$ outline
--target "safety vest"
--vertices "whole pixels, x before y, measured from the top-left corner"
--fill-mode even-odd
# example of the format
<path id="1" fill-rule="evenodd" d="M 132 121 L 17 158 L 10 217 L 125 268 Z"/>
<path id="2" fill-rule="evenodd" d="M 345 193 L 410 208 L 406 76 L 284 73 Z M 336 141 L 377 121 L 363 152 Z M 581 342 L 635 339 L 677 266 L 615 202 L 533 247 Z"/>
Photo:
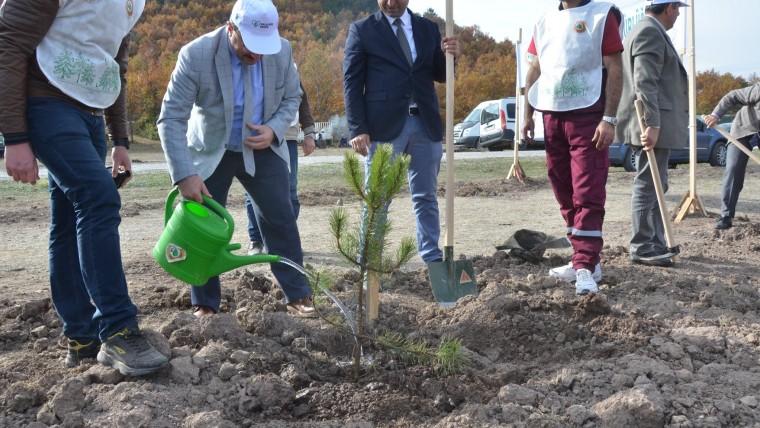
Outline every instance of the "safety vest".
<path id="1" fill-rule="evenodd" d="M 59 10 L 51 27 L 37 48 L 36 52 L 38 64 L 50 83 L 67 95 L 88 106 L 95 108 L 106 108 L 112 105 L 118 97 L 121 89 L 119 64 L 114 60 L 123 39 L 131 30 L 144 10 L 145 0 L 59 0 Z"/>
<path id="2" fill-rule="evenodd" d="M 568 111 L 588 107 L 595 103 L 601 95 L 602 75 L 602 45 L 606 20 L 613 4 L 602 2 L 591 2 L 583 6 L 562 10 L 553 10 L 545 14 L 536 25 L 533 36 L 541 71 L 540 76 L 532 86 L 528 95 L 528 100 L 533 107 L 541 111 Z"/>

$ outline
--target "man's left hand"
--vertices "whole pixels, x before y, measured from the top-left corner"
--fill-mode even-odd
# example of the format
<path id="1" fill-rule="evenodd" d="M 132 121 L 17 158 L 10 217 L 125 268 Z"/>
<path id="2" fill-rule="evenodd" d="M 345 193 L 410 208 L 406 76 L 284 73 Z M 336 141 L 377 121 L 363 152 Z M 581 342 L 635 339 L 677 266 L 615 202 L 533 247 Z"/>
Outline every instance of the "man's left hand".
<path id="1" fill-rule="evenodd" d="M 615 127 L 610 123 L 605 121 L 601 121 L 597 127 L 594 134 L 592 141 L 596 146 L 597 150 L 603 150 L 607 148 L 614 141 L 615 135 Z"/>
<path id="2" fill-rule="evenodd" d="M 128 153 L 126 147 L 120 146 L 114 146 L 112 150 L 111 157 L 113 167 L 111 171 L 114 178 L 122 171 L 127 171 L 131 172 L 131 160 Z M 122 185 L 126 185 L 131 179 L 131 174 L 125 180 Z"/>
<path id="3" fill-rule="evenodd" d="M 255 125 L 246 123 L 247 128 L 252 131 L 256 131 L 257 135 L 249 136 L 245 138 L 244 143 L 246 146 L 254 150 L 262 150 L 270 147 L 275 137 L 274 131 L 267 125 Z"/>
<path id="4" fill-rule="evenodd" d="M 444 53 L 450 53 L 456 58 L 461 55 L 461 47 L 458 41 L 456 36 L 452 36 L 450 37 L 444 37 L 441 43 L 441 47 Z"/>
<path id="5" fill-rule="evenodd" d="M 703 116 L 703 120 L 707 127 L 710 128 L 714 126 L 719 123 L 719 118 L 716 116 L 712 114 L 708 114 L 708 115 Z"/>

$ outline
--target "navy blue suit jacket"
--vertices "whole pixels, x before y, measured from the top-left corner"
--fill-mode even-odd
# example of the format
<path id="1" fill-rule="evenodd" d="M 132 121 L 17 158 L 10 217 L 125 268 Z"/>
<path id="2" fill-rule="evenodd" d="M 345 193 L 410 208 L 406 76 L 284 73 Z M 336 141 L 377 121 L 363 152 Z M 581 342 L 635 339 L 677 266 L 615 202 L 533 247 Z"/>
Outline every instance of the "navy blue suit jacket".
<path id="1" fill-rule="evenodd" d="M 344 95 L 350 139 L 362 134 L 369 134 L 371 141 L 389 141 L 399 136 L 406 122 L 411 95 L 419 109 L 421 118 L 430 139 L 440 142 L 443 138 L 443 128 L 434 81 L 444 82 L 446 76 L 445 55 L 441 48 L 441 36 L 437 25 L 432 21 L 414 14 L 410 11 L 413 35 L 417 56 L 412 67 L 408 64 L 392 27 L 381 11 L 353 23 L 350 27 L 345 46 L 343 69 Z"/>

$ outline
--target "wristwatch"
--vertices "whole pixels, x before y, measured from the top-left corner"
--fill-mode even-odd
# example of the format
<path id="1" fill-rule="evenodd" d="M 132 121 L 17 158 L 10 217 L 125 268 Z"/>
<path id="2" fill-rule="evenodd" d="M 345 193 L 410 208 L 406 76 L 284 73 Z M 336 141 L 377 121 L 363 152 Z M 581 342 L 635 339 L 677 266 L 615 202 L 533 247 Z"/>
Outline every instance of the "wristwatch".
<path id="1" fill-rule="evenodd" d="M 130 140 L 127 138 L 117 138 L 111 140 L 113 147 L 119 147 L 117 146 L 125 147 L 128 151 L 130 147 Z"/>
<path id="2" fill-rule="evenodd" d="M 613 126 L 614 127 L 618 124 L 618 120 L 616 117 L 610 116 L 603 116 L 602 119 L 603 121 L 607 122 Z"/>

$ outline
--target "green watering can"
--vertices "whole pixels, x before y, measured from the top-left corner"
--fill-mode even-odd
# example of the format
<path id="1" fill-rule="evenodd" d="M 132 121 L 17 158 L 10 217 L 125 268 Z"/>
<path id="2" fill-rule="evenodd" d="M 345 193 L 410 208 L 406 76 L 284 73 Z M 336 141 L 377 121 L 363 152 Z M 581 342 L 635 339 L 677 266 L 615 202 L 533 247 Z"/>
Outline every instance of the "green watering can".
<path id="1" fill-rule="evenodd" d="M 228 212 L 213 199 L 203 196 L 206 206 L 190 200 L 182 200 L 174 209 L 174 201 L 180 190 L 175 187 L 168 195 L 165 208 L 165 227 L 161 236 L 153 249 L 153 258 L 170 274 L 180 280 L 195 286 L 202 286 L 212 277 L 248 264 L 263 263 L 275 263 L 280 261 L 280 256 L 263 254 L 248 256 L 235 255 L 230 252 L 242 248 L 240 243 L 230 244 L 234 230 L 234 221 Z"/>

